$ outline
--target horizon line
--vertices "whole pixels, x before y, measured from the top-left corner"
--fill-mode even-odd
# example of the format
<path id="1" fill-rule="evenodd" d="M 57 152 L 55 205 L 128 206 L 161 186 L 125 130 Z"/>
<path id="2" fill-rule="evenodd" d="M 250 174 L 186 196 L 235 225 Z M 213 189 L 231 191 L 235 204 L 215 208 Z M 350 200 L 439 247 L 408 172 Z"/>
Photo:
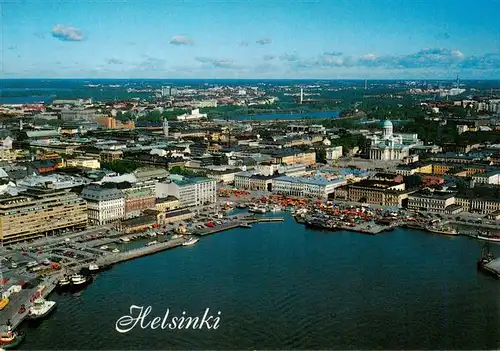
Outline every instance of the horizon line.
<path id="1" fill-rule="evenodd" d="M 96 78 L 70 77 L 61 78 L 63 77 L 55 78 L 25 77 L 20 77 L 16 78 L 0 78 L 0 81 L 11 80 L 213 80 L 251 80 L 255 81 L 274 80 L 280 80 L 285 81 L 289 80 L 316 81 L 344 81 L 348 80 L 355 81 L 383 81 L 394 80 L 413 81 L 417 80 L 430 81 L 456 81 L 456 78 L 444 78 L 440 79 L 434 78 L 141 78 L 143 77 L 135 78 Z M 460 78 L 460 82 L 467 81 L 500 81 L 500 78 Z"/>

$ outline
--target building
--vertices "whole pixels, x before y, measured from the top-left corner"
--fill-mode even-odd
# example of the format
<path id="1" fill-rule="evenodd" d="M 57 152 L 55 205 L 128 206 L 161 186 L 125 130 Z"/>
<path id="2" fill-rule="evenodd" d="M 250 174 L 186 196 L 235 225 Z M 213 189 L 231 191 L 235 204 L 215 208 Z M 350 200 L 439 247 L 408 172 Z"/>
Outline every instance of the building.
<path id="1" fill-rule="evenodd" d="M 119 150 L 105 150 L 100 153 L 101 162 L 105 163 L 109 163 L 115 161 L 113 160 L 118 160 L 123 158 L 123 151 Z"/>
<path id="2" fill-rule="evenodd" d="M 125 212 L 124 214 L 126 219 L 137 217 L 141 215 L 142 211 L 154 207 L 156 204 L 156 199 L 154 191 L 148 188 L 140 188 L 135 186 L 129 187 L 131 188 L 122 189 L 122 192 L 125 199 Z"/>
<path id="3" fill-rule="evenodd" d="M 94 110 L 86 109 L 75 109 L 71 110 L 69 109 L 65 109 L 61 111 L 61 120 L 66 122 L 85 121 L 93 121 L 95 118 L 95 112 Z"/>
<path id="4" fill-rule="evenodd" d="M 188 220 L 194 217 L 195 214 L 190 210 L 186 208 L 178 208 L 180 209 L 175 209 L 167 211 L 157 211 L 156 214 L 157 218 L 157 222 L 160 226 L 175 222 Z"/>
<path id="5" fill-rule="evenodd" d="M 411 147 L 423 144 L 418 138 L 418 135 L 414 134 L 393 134 L 393 125 L 391 121 L 387 120 L 383 124 L 383 131 L 381 136 L 374 134 L 367 136 L 370 142 L 369 151 L 369 158 L 371 159 L 388 161 L 389 160 L 402 160 L 409 156 L 409 151 Z"/>
<path id="6" fill-rule="evenodd" d="M 199 112 L 199 109 L 193 109 L 190 114 L 183 114 L 179 116 L 177 116 L 177 120 L 180 121 L 184 121 L 197 120 L 205 118 L 207 118 L 207 114 L 203 114 Z"/>
<path id="7" fill-rule="evenodd" d="M 215 203 L 217 198 L 216 185 L 216 180 L 214 179 L 199 177 L 189 178 L 178 175 L 170 175 L 170 180 L 165 182 L 158 182 L 155 186 L 155 193 L 157 198 L 165 198 L 169 196 L 173 196 L 179 199 L 180 207 L 192 207 Z"/>
<path id="8" fill-rule="evenodd" d="M 217 183 L 233 184 L 235 180 L 235 175 L 240 172 L 241 172 L 241 169 L 237 168 L 236 169 L 216 170 L 209 170 L 207 173 L 207 177 L 214 179 L 218 182 Z"/>
<path id="9" fill-rule="evenodd" d="M 500 185 L 500 171 L 493 171 L 491 172 L 474 174 L 472 177 L 472 181 L 475 183 L 480 184 L 487 184 Z"/>
<path id="10" fill-rule="evenodd" d="M 155 208 L 157 211 L 163 212 L 168 211 L 179 208 L 180 204 L 179 200 L 173 196 L 168 196 L 165 198 L 158 198 L 156 199 Z"/>
<path id="11" fill-rule="evenodd" d="M 330 147 L 326 148 L 326 159 L 328 163 L 330 163 L 334 161 L 339 159 L 342 155 L 343 151 L 342 146 L 332 146 L 334 147 Z"/>
<path id="12" fill-rule="evenodd" d="M 81 196 L 83 198 L 87 201 L 89 223 L 95 225 L 104 225 L 118 220 L 123 218 L 125 213 L 125 198 L 121 191 L 116 188 L 107 186 L 100 186 L 95 184 L 91 184 L 83 189 Z"/>
<path id="13" fill-rule="evenodd" d="M 271 149 L 263 150 L 262 153 L 264 155 L 268 155 L 272 157 L 272 162 L 278 164 L 291 165 L 300 164 L 308 166 L 316 163 L 316 154 L 314 150 L 303 151 L 299 149 L 286 148 L 284 149 Z"/>
<path id="14" fill-rule="evenodd" d="M 336 189 L 334 194 L 335 198 L 339 198 L 338 194 L 342 195 L 342 194 L 346 195 L 346 200 L 349 201 L 372 204 L 390 206 L 395 206 L 402 207 L 409 194 L 405 189 L 405 183 L 398 183 L 390 181 L 366 179 L 359 182 Z"/>
<path id="15" fill-rule="evenodd" d="M 455 206 L 455 193 L 434 191 L 422 190 L 409 195 L 408 198 L 408 210 L 421 211 L 439 212 L 443 213 L 446 212 L 450 212 L 451 206 Z"/>
<path id="16" fill-rule="evenodd" d="M 272 179 L 272 192 L 277 194 L 284 195 L 304 197 L 327 198 L 329 194 L 333 193 L 337 187 L 347 184 L 347 180 L 341 178 L 339 179 L 329 180 L 321 176 L 307 177 L 297 177 L 281 176 Z"/>
<path id="17" fill-rule="evenodd" d="M 12 161 L 16 160 L 19 155 L 21 154 L 22 150 L 10 149 L 4 148 L 0 148 L 0 161 Z"/>
<path id="18" fill-rule="evenodd" d="M 66 160 L 66 165 L 67 167 L 71 167 L 89 169 L 100 169 L 100 162 L 99 160 L 92 157 L 88 157 L 82 156 L 75 158 Z"/>
<path id="19" fill-rule="evenodd" d="M 49 235 L 53 235 L 65 230 L 77 230 L 84 229 L 87 225 L 88 218 L 87 213 L 87 204 L 81 197 L 67 189 L 53 189 L 31 188 L 14 196 L 0 196 L 0 241 L 5 244 L 9 244 L 33 239 Z"/>
<path id="20" fill-rule="evenodd" d="M 457 195 L 455 201 L 457 205 L 459 205 L 469 212 L 475 212 L 483 214 L 488 214 L 493 213 L 500 210 L 500 199 L 496 198 L 491 197 L 491 198 L 480 197 L 464 195 Z"/>
<path id="21" fill-rule="evenodd" d="M 247 172 L 241 172 L 236 174 L 235 177 L 234 186 L 239 189 L 251 190 L 272 191 L 272 179 L 278 177 L 275 175 L 271 175 L 267 176 L 258 174 L 255 174 L 251 172 L 245 171 Z"/>

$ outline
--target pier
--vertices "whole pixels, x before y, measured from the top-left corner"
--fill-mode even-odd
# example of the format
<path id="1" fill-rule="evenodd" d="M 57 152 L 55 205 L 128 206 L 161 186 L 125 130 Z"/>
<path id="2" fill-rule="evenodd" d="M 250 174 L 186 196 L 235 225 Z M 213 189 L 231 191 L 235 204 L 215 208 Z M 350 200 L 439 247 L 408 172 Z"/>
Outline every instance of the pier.
<path id="1" fill-rule="evenodd" d="M 212 228 L 205 228 L 197 230 L 193 234 L 200 236 L 210 235 L 216 233 L 221 232 L 240 227 L 241 224 L 246 223 L 250 224 L 254 223 L 265 222 L 283 222 L 285 218 L 258 218 L 253 216 L 249 218 L 246 217 L 227 223 L 216 226 Z"/>

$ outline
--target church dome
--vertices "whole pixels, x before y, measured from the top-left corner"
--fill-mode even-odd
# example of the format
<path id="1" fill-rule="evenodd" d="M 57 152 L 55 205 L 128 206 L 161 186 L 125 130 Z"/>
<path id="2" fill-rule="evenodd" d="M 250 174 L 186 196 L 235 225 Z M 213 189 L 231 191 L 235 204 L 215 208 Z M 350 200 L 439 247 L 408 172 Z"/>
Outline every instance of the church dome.
<path id="1" fill-rule="evenodd" d="M 384 129 L 385 128 L 387 127 L 391 127 L 392 129 L 393 125 L 392 122 L 389 120 L 385 120 L 383 124 Z"/>

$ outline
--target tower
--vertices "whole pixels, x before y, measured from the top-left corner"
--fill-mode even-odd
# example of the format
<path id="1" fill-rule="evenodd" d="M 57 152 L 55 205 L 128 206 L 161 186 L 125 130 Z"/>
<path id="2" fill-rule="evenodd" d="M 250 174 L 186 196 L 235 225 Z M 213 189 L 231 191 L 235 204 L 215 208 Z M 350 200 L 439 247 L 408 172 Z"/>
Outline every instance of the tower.
<path id="1" fill-rule="evenodd" d="M 391 121 L 389 120 L 385 120 L 385 121 L 383 124 L 383 136 L 384 138 L 388 138 L 392 136 L 393 132 L 393 125 Z"/>
<path id="2" fill-rule="evenodd" d="M 365 79 L 365 82 L 364 89 L 367 90 L 367 79 Z"/>
<path id="3" fill-rule="evenodd" d="M 460 86 L 460 82 L 459 75 L 457 75 L 456 84 L 456 88 L 459 88 Z"/>
<path id="4" fill-rule="evenodd" d="M 168 134 L 169 130 L 168 121 L 165 117 L 163 120 L 163 133 L 165 138 L 168 139 Z"/>
<path id="5" fill-rule="evenodd" d="M 300 104 L 303 104 L 303 88 L 301 88 L 300 91 Z"/>

